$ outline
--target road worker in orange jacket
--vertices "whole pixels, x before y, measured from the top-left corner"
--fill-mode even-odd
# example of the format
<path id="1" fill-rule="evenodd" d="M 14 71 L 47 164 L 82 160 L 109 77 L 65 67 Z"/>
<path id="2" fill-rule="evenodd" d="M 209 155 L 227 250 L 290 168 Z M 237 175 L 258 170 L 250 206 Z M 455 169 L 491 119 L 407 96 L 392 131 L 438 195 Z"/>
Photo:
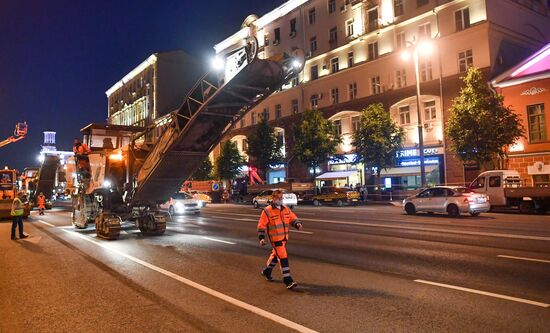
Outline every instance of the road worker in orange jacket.
<path id="1" fill-rule="evenodd" d="M 81 139 L 75 138 L 73 142 L 73 152 L 74 152 L 78 167 L 81 172 L 88 173 L 90 172 L 90 164 L 89 160 L 88 155 L 91 151 L 89 147 L 84 143 L 83 143 L 79 140 Z"/>
<path id="2" fill-rule="evenodd" d="M 257 226 L 260 245 L 263 246 L 266 244 L 266 233 L 273 249 L 268 259 L 266 266 L 261 273 L 268 281 L 272 280 L 271 274 L 273 269 L 279 262 L 283 276 L 283 281 L 288 289 L 292 289 L 298 285 L 291 277 L 290 270 L 286 248 L 286 243 L 289 237 L 289 227 L 292 226 L 299 230 L 303 228 L 302 223 L 298 221 L 297 216 L 287 207 L 282 204 L 282 199 L 283 193 L 279 190 L 275 190 L 272 195 L 272 204 L 263 209 Z"/>
<path id="3" fill-rule="evenodd" d="M 39 215 L 44 215 L 45 206 L 46 202 L 46 199 L 43 193 L 41 191 L 39 195 L 37 198 L 37 204 L 39 211 Z"/>

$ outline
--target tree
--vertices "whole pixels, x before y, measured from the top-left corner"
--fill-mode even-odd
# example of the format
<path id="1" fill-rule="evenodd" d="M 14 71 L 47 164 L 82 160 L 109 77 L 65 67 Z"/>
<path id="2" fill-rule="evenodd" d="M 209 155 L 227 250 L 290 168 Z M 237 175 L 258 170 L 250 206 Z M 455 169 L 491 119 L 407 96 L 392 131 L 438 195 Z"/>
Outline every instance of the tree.
<path id="1" fill-rule="evenodd" d="M 270 126 L 265 118 L 262 118 L 255 130 L 248 138 L 248 147 L 245 152 L 252 158 L 254 164 L 265 176 L 271 165 L 279 164 L 282 163 L 284 157 L 282 151 L 283 144 L 276 137 L 274 129 Z"/>
<path id="2" fill-rule="evenodd" d="M 342 141 L 335 128 L 329 120 L 323 117 L 322 113 L 317 110 L 308 110 L 303 113 L 301 123 L 294 126 L 294 141 L 293 153 L 298 160 L 313 169 L 313 179 L 316 175 L 316 168 L 331 159 L 336 153 L 337 145 Z"/>
<path id="3" fill-rule="evenodd" d="M 213 165 L 208 157 L 203 160 L 199 167 L 194 173 L 191 178 L 191 180 L 201 181 L 213 179 L 212 178 Z"/>
<path id="4" fill-rule="evenodd" d="M 362 162 L 368 168 L 376 167 L 376 184 L 380 185 L 380 174 L 382 170 L 387 168 L 392 167 L 396 164 L 396 155 L 398 151 L 402 149 L 404 138 L 404 131 L 391 118 L 389 112 L 386 111 L 381 103 L 371 104 L 365 109 L 362 112 L 358 130 L 354 133 L 353 144 L 355 147 L 356 157 L 354 162 L 358 163 Z M 378 186 L 378 194 L 382 189 Z"/>
<path id="5" fill-rule="evenodd" d="M 464 162 L 476 161 L 480 167 L 494 161 L 495 157 L 506 157 L 506 146 L 513 144 L 524 135 L 524 129 L 519 116 L 508 106 L 503 106 L 503 97 L 493 92 L 488 85 L 480 70 L 471 67 L 463 79 L 464 85 L 461 89 L 459 96 L 454 99 L 447 125 L 446 133 L 451 140 L 450 145 L 451 150 Z"/>
<path id="6" fill-rule="evenodd" d="M 221 145 L 221 151 L 215 162 L 215 174 L 217 178 L 224 180 L 230 180 L 234 178 L 239 175 L 241 167 L 243 163 L 243 159 L 235 143 L 230 141 L 227 141 Z"/>

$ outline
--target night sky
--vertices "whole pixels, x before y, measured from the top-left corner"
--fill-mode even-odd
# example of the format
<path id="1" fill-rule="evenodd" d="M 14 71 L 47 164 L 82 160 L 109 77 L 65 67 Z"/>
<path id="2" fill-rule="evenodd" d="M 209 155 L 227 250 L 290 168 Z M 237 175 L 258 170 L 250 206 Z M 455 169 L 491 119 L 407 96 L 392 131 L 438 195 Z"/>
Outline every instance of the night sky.
<path id="1" fill-rule="evenodd" d="M 70 149 L 73 137 L 80 136 L 79 129 L 92 122 L 104 122 L 107 115 L 107 100 L 105 91 L 151 54 L 160 51 L 181 49 L 206 61 L 213 55 L 212 46 L 238 30 L 245 17 L 252 12 L 261 15 L 285 2 L 281 0 L 243 1 L 217 0 L 201 1 L 151 0 L 18 0 L 14 1 L 0 0 L 0 141 L 11 135 L 17 121 L 26 121 L 29 125 L 29 136 L 23 140 L 0 149 L 0 168 L 5 165 L 21 170 L 27 166 L 38 165 L 37 158 L 43 138 L 43 131 L 49 129 L 57 132 L 57 149 Z"/>

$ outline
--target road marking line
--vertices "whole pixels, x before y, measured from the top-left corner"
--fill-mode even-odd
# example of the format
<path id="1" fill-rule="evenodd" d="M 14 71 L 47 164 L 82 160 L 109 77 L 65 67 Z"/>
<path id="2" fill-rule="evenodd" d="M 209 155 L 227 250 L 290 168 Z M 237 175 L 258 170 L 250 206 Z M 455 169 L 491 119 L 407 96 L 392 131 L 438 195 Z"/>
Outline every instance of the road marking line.
<path id="1" fill-rule="evenodd" d="M 313 232 L 304 231 L 296 230 L 288 230 L 291 232 L 298 233 L 309 234 L 313 234 Z"/>
<path id="2" fill-rule="evenodd" d="M 312 333 L 318 333 L 318 332 L 309 328 L 267 311 L 217 291 L 176 274 L 145 261 L 132 256 L 121 251 L 110 247 L 108 245 L 72 231 L 61 229 L 69 234 L 82 239 L 95 245 L 103 248 L 114 253 L 143 266 L 173 279 L 221 300 L 248 311 L 299 332 Z M 38 220 L 41 223 L 55 228 L 56 227 L 44 221 Z"/>
<path id="3" fill-rule="evenodd" d="M 550 260 L 536 259 L 532 258 L 520 257 L 504 255 L 497 255 L 497 257 L 504 258 L 520 260 L 537 262 L 546 263 L 550 263 Z"/>
<path id="4" fill-rule="evenodd" d="M 388 225 L 345 221 L 325 220 L 319 219 L 301 218 L 300 220 L 318 223 L 325 223 L 360 226 L 367 227 L 372 227 L 394 229 L 398 229 L 418 231 L 437 232 L 463 235 L 484 236 L 513 239 L 535 240 L 546 241 L 550 241 L 550 237 L 536 236 L 522 235 L 499 233 L 480 232 L 470 231 L 463 231 L 435 228 L 431 228 L 408 226 Z M 249 214 L 227 213 L 217 212 L 217 214 L 236 216 L 254 216 Z"/>
<path id="5" fill-rule="evenodd" d="M 41 220 L 37 220 L 37 222 L 47 225 L 51 227 L 57 228 L 56 226 L 45 221 Z"/>
<path id="6" fill-rule="evenodd" d="M 474 289 L 467 288 L 446 284 L 417 279 L 413 281 L 419 283 L 420 283 L 442 287 L 461 291 L 483 295 L 501 299 L 513 301 L 527 304 L 546 308 L 550 307 L 550 304 L 529 300 L 510 296 L 488 292 Z"/>
<path id="7" fill-rule="evenodd" d="M 258 221 L 255 219 L 242 218 L 238 218 L 234 220 L 243 221 Z"/>
<path id="8" fill-rule="evenodd" d="M 238 244 L 237 243 L 221 240 L 213 238 L 202 236 L 201 237 L 201 238 L 212 241 L 224 243 L 234 245 Z"/>

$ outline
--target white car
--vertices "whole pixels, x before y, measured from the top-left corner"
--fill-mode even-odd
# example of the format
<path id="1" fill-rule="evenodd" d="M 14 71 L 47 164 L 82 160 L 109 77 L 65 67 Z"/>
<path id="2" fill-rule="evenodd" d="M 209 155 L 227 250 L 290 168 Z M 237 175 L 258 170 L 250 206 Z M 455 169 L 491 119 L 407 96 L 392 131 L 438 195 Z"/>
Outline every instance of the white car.
<path id="1" fill-rule="evenodd" d="M 200 201 L 195 199 L 190 195 L 183 192 L 173 194 L 168 201 L 161 205 L 160 204 L 160 208 L 167 209 L 170 215 L 177 215 L 187 213 L 192 213 L 199 214 L 201 206 Z"/>
<path id="2" fill-rule="evenodd" d="M 487 212 L 491 209 L 488 196 L 484 194 L 476 193 L 467 188 L 463 187 L 438 186 L 421 191 L 417 195 L 406 198 L 403 202 L 403 208 L 406 213 L 411 215 L 421 211 L 431 213 L 439 212 L 440 213 L 446 213 L 453 217 L 458 217 L 462 213 L 468 213 L 472 216 L 476 216 L 483 212 Z"/>
<path id="3" fill-rule="evenodd" d="M 271 190 L 266 190 L 261 192 L 260 194 L 253 198 L 253 204 L 255 208 L 259 208 L 261 206 L 266 206 L 271 204 L 272 196 L 274 189 L 269 189 Z M 292 208 L 298 205 L 298 201 L 297 196 L 293 193 L 287 193 L 282 189 L 283 195 L 283 205 L 288 206 L 286 207 Z"/>

